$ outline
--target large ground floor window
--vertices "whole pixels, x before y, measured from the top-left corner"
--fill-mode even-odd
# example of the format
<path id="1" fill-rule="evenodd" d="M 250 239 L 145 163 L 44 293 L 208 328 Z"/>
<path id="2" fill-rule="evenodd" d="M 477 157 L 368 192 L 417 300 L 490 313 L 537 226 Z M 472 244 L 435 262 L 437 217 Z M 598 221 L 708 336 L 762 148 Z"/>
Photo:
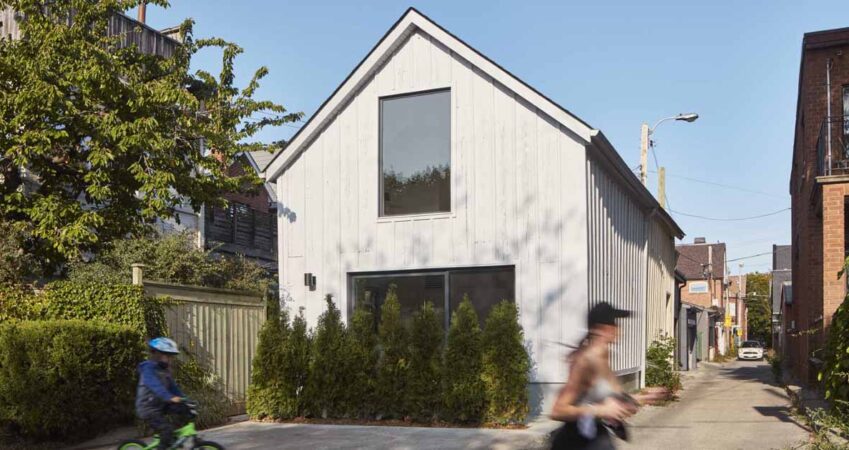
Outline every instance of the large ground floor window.
<path id="1" fill-rule="evenodd" d="M 350 275 L 351 307 L 363 306 L 371 310 L 379 323 L 380 309 L 391 286 L 395 286 L 401 307 L 402 319 L 409 320 L 425 301 L 429 301 L 433 303 L 438 312 L 444 316 L 446 331 L 450 320 L 450 312 L 457 308 L 465 294 L 469 296 L 482 325 L 490 310 L 498 303 L 503 300 L 515 301 L 515 266 L 499 266 L 495 267 L 394 272 L 367 273 Z"/>

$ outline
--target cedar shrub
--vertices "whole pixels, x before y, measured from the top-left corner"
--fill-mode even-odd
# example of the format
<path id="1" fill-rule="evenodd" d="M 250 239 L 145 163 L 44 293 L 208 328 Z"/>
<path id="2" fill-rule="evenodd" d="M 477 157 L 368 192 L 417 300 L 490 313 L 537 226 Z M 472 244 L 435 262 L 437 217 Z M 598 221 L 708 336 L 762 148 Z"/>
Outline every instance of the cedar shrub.
<path id="1" fill-rule="evenodd" d="M 381 355 L 378 364 L 377 390 L 379 415 L 383 418 L 404 418 L 407 414 L 405 406 L 405 394 L 408 385 L 407 381 L 409 370 L 409 336 L 400 316 L 400 304 L 394 284 L 389 290 L 386 299 L 381 308 L 379 330 L 379 342 L 381 350 Z"/>
<path id="2" fill-rule="evenodd" d="M 527 388 L 529 381 L 530 359 L 525 347 L 523 331 L 519 321 L 518 310 L 514 302 L 503 300 L 491 310 L 486 320 L 482 336 L 483 358 L 483 378 L 486 389 L 487 406 L 485 420 L 501 424 L 524 422 L 529 410 Z"/>
<path id="3" fill-rule="evenodd" d="M 485 407 L 486 399 L 486 391 L 482 376 L 481 332 L 477 315 L 468 295 L 465 295 L 458 308 L 453 312 L 447 340 L 444 363 L 445 374 L 444 415 L 449 421 L 469 423 L 477 423 L 481 421 Z"/>
<path id="4" fill-rule="evenodd" d="M 417 421 L 428 422 L 434 420 L 441 405 L 441 395 L 442 357 L 444 338 L 444 333 L 441 320 L 432 303 L 428 301 L 422 305 L 420 310 L 416 312 L 412 320 L 412 331 L 410 341 L 410 362 L 407 395 L 407 409 L 412 418 Z"/>
<path id="5" fill-rule="evenodd" d="M 352 360 L 348 343 L 347 330 L 341 318 L 341 312 L 335 305 L 331 296 L 327 295 L 325 301 L 328 308 L 320 316 L 314 333 L 312 345 L 312 357 L 307 384 L 306 396 L 309 405 L 308 409 L 311 414 L 322 418 L 335 417 L 343 417 L 351 408 L 347 404 L 348 390 L 352 381 Z"/>
<path id="6" fill-rule="evenodd" d="M 378 339 L 375 329 L 374 316 L 370 310 L 358 306 L 354 311 L 349 330 L 349 340 L 353 378 L 352 382 L 349 388 L 349 403 L 353 408 L 350 412 L 354 417 L 369 418 L 376 413 L 376 381 L 378 357 Z"/>

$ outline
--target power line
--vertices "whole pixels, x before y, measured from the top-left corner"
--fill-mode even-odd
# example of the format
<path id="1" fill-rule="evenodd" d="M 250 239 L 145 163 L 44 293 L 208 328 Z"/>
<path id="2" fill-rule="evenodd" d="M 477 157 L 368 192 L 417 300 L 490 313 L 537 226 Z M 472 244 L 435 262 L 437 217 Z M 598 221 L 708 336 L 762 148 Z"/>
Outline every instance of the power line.
<path id="1" fill-rule="evenodd" d="M 764 214 L 754 216 L 737 218 L 716 218 L 703 216 L 675 211 L 670 208 L 669 211 L 677 215 L 713 221 L 740 221 L 756 219 L 770 216 L 778 214 L 791 209 L 790 207 Z"/>
<path id="2" fill-rule="evenodd" d="M 743 187 L 719 183 L 707 180 L 698 179 L 684 176 L 674 175 L 667 174 L 668 177 L 681 179 L 693 182 L 701 183 L 735 190 L 763 195 L 778 198 L 785 198 L 787 197 L 775 194 L 756 190 Z M 655 171 L 651 171 L 651 173 L 656 173 Z"/>
<path id="3" fill-rule="evenodd" d="M 651 145 L 649 146 L 652 154 L 655 166 L 655 170 L 659 171 L 659 166 L 657 156 L 653 145 Z"/>
<path id="4" fill-rule="evenodd" d="M 752 255 L 737 258 L 728 260 L 725 261 L 727 262 L 732 262 L 740 260 L 753 258 L 761 256 L 769 255 L 773 255 L 773 251 L 769 251 L 771 252 L 768 252 Z"/>

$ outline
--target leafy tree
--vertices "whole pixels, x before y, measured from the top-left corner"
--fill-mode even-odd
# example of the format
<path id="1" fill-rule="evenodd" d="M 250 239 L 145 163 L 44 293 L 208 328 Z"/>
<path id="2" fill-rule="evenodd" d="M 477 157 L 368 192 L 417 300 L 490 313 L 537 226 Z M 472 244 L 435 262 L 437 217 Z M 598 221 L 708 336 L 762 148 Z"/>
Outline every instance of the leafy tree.
<path id="1" fill-rule="evenodd" d="M 485 408 L 486 397 L 485 386 L 482 376 L 482 363 L 481 332 L 477 315 L 467 294 L 457 309 L 453 312 L 447 340 L 444 365 L 445 371 L 445 406 L 445 415 L 448 420 L 462 422 L 480 422 Z"/>
<path id="2" fill-rule="evenodd" d="M 770 288 L 771 276 L 767 273 L 751 273 L 746 276 L 746 304 L 748 311 L 747 323 L 748 335 L 750 339 L 762 340 L 769 348 L 772 344 L 772 308 L 770 295 Z"/>
<path id="3" fill-rule="evenodd" d="M 0 219 L 0 285 L 10 285 L 19 284 L 39 274 L 38 261 L 30 254 L 25 251 L 25 246 L 27 241 L 27 237 L 20 227 Z"/>
<path id="4" fill-rule="evenodd" d="M 441 405 L 441 394 L 442 356 L 444 337 L 443 327 L 439 316 L 430 301 L 423 303 L 421 309 L 413 316 L 410 344 L 410 361 L 407 394 L 407 409 L 415 420 L 424 421 L 431 421 L 436 417 L 438 410 Z"/>
<path id="5" fill-rule="evenodd" d="M 486 389 L 487 404 L 486 419 L 498 423 L 514 423 L 524 421 L 529 411 L 527 386 L 530 380 L 530 359 L 524 344 L 523 330 L 519 322 L 519 313 L 515 302 L 504 300 L 491 310 L 486 320 L 482 336 L 483 357 L 483 378 Z"/>
<path id="6" fill-rule="evenodd" d="M 243 49 L 220 39 L 194 39 L 191 20 L 181 24 L 183 41 L 169 58 L 142 53 L 135 45 L 124 46 L 121 35 L 109 35 L 108 21 L 113 14 L 137 6 L 141 0 L 110 0 L 86 1 L 0 0 L 0 8 L 10 7 L 18 12 L 21 39 L 0 39 L 0 218 L 25 231 L 32 241 L 24 250 L 54 265 L 93 250 L 115 238 L 141 234 L 155 219 L 173 217 L 173 208 L 186 202 L 197 211 L 202 204 L 222 205 L 222 193 L 260 184 L 255 173 L 230 178 L 226 170 L 239 152 L 257 150 L 266 146 L 250 141 L 260 129 L 301 119 L 301 113 L 287 113 L 282 105 L 253 98 L 268 69 L 260 67 L 242 90 L 235 85 L 234 62 Z M 205 71 L 190 72 L 191 59 L 200 49 L 219 48 L 222 53 L 222 69 L 216 77 Z M 271 114 L 257 121 L 245 120 L 263 110 Z M 167 0 L 147 0 L 152 4 L 167 7 Z"/>
<path id="7" fill-rule="evenodd" d="M 348 390 L 353 380 L 350 347 L 348 341 L 347 331 L 341 317 L 341 312 L 335 305 L 331 296 L 327 294 L 326 298 L 327 310 L 319 317 L 312 344 L 312 360 L 308 377 L 306 394 L 310 412 L 325 418 L 344 416 L 351 408 L 345 403 L 348 399 Z"/>
<path id="8" fill-rule="evenodd" d="M 409 372 L 409 335 L 400 317 L 400 304 L 394 284 L 389 290 L 386 299 L 381 308 L 379 331 L 379 342 L 381 350 L 381 355 L 378 365 L 378 372 L 377 391 L 379 402 L 378 408 L 381 415 L 385 418 L 402 418 L 406 416 L 405 405 L 405 392 L 407 388 L 407 379 Z"/>
<path id="9" fill-rule="evenodd" d="M 349 387 L 349 404 L 353 406 L 351 413 L 355 416 L 363 418 L 373 416 L 376 410 L 376 370 L 378 359 L 377 335 L 375 331 L 374 317 L 370 310 L 362 307 L 357 307 L 354 312 L 349 329 L 349 334 L 352 371 L 354 378 Z"/>
<path id="10" fill-rule="evenodd" d="M 271 282 L 271 277 L 265 269 L 253 261 L 240 256 L 229 256 L 215 255 L 207 251 L 198 249 L 191 234 L 152 234 L 139 238 L 118 239 L 108 244 L 89 262 L 77 260 L 69 264 L 68 278 L 79 282 L 128 284 L 131 280 L 131 263 L 145 263 L 145 278 L 158 281 L 244 290 L 264 293 Z"/>

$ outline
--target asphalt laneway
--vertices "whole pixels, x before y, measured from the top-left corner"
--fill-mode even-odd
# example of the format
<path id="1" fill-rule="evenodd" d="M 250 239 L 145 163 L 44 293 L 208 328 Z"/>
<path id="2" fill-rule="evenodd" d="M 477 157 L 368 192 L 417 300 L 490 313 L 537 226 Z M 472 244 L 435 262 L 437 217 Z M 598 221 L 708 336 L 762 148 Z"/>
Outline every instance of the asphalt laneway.
<path id="1" fill-rule="evenodd" d="M 775 384 L 769 365 L 765 362 L 745 361 L 734 361 L 723 365 L 705 364 L 685 383 L 686 390 L 681 391 L 679 400 L 664 407 L 647 407 L 630 420 L 632 435 L 630 443 L 617 442 L 618 448 L 630 450 L 668 449 L 672 450 L 695 449 L 701 450 L 720 449 L 724 450 L 745 449 L 789 449 L 799 447 L 807 440 L 808 434 L 799 421 L 791 413 L 789 408 L 790 402 L 784 390 Z"/>

